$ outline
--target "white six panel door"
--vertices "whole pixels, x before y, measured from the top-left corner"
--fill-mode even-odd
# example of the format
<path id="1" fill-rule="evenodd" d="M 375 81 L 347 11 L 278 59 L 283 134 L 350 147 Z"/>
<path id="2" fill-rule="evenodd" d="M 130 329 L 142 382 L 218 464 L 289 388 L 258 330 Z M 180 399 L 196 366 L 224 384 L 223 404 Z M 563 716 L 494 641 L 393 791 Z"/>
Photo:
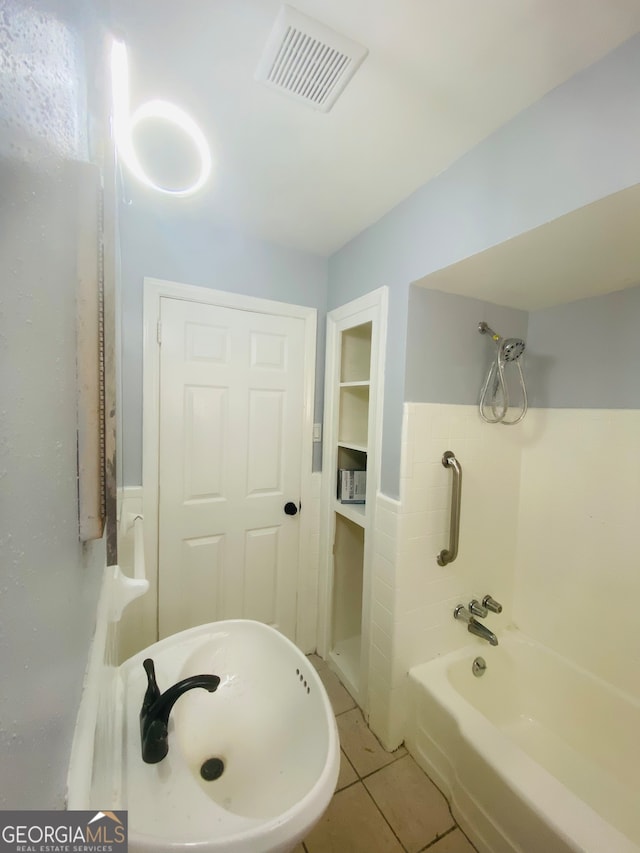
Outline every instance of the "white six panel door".
<path id="1" fill-rule="evenodd" d="M 300 493 L 303 407 L 304 320 L 240 310 L 169 298 L 161 298 L 158 617 L 160 638 L 194 625 L 226 618 L 252 618 L 275 626 L 292 640 L 295 634 L 299 541 L 298 515 L 284 514 L 287 501 L 298 507 Z"/>

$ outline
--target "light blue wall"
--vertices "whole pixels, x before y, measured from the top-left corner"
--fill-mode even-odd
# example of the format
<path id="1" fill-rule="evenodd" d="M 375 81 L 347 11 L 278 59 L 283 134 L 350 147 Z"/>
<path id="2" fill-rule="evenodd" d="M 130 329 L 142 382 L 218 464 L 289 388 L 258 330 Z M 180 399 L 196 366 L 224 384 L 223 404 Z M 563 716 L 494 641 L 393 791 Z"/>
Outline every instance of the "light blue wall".
<path id="1" fill-rule="evenodd" d="M 579 300 L 530 313 L 456 295 L 432 291 L 413 285 L 410 289 L 406 360 L 405 397 L 407 401 L 476 405 L 489 366 L 495 355 L 495 346 L 489 337 L 477 333 L 477 324 L 482 319 L 504 337 L 521 337 L 527 342 L 523 363 L 530 406 L 546 408 L 640 408 L 640 286 L 596 297 Z"/>
<path id="2" fill-rule="evenodd" d="M 395 498 L 399 490 L 398 458 L 401 429 L 409 291 L 409 284 L 432 272 L 607 195 L 640 182 L 640 160 L 637 141 L 640 137 L 640 99 L 637 95 L 637 81 L 640 77 L 640 36 L 635 36 L 609 55 L 577 75 L 528 108 L 332 256 L 329 263 L 328 309 L 333 308 L 384 284 L 390 287 L 390 326 L 387 349 L 382 474 L 382 491 Z"/>
<path id="3" fill-rule="evenodd" d="M 531 406 L 555 408 L 640 408 L 640 286 L 633 288 L 533 312 L 529 318 L 527 366 Z"/>
<path id="4" fill-rule="evenodd" d="M 0 98 L 0 376 L 0 640 L 0 809 L 63 809 L 71 744 L 95 620 L 98 592 L 105 561 L 103 544 L 83 547 L 78 540 L 76 406 L 76 249 L 73 192 L 66 180 L 65 160 L 86 157 L 84 87 L 83 26 L 72 15 L 65 21 L 58 9 L 72 12 L 75 3 L 26 3 L 22 0 L 6 0 L 2 3 Z"/>
<path id="5" fill-rule="evenodd" d="M 478 333 L 478 323 L 483 320 L 501 336 L 527 339 L 528 314 L 524 311 L 499 306 L 471 298 L 429 290 L 412 284 L 410 289 L 407 337 L 405 401 L 458 404 L 476 404 L 489 366 L 495 355 L 495 345 L 489 336 Z"/>
<path id="6" fill-rule="evenodd" d="M 122 450 L 123 486 L 134 486 L 142 483 L 142 424 L 143 278 L 153 277 L 316 308 L 318 312 L 318 338 L 316 372 L 315 421 L 320 422 L 322 417 L 327 279 L 327 261 L 323 257 L 287 248 L 246 236 L 236 231 L 211 227 L 203 215 L 175 199 L 173 206 L 156 198 L 146 201 L 143 196 L 129 205 L 123 204 L 120 209 L 121 252 L 122 390 L 123 425 Z M 320 468 L 319 444 L 313 466 Z"/>

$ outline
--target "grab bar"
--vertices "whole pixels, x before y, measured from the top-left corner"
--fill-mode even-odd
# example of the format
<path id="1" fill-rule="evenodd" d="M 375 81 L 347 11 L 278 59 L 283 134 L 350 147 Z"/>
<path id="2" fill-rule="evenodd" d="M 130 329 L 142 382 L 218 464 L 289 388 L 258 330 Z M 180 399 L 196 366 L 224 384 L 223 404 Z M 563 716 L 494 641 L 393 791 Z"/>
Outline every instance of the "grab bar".
<path id="1" fill-rule="evenodd" d="M 437 557 L 437 563 L 441 566 L 445 566 L 455 560 L 458 553 L 461 499 L 462 467 L 452 451 L 446 451 L 442 458 L 442 464 L 445 468 L 450 467 L 453 472 L 453 483 L 451 513 L 450 528 L 450 541 L 448 549 L 443 549 Z"/>

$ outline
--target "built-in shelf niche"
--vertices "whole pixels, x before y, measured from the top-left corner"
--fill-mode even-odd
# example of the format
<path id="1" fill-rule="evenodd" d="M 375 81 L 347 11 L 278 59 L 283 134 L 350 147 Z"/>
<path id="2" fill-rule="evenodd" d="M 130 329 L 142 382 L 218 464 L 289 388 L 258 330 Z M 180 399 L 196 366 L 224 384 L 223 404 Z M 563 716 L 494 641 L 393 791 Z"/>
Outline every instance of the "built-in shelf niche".
<path id="1" fill-rule="evenodd" d="M 387 289 L 380 288 L 327 313 L 327 360 L 325 374 L 325 422 L 323 451 L 322 536 L 320 599 L 319 651 L 363 710 L 367 712 L 370 647 L 371 643 L 371 597 L 375 498 L 379 483 L 381 418 L 382 410 L 381 383 L 386 324 Z M 367 471 L 365 502 L 360 504 L 344 503 L 338 498 L 338 474 L 340 470 Z"/>
<path id="2" fill-rule="evenodd" d="M 337 453 L 337 465 L 338 469 L 360 470 L 366 470 L 367 466 L 367 455 L 366 451 L 353 448 L 349 446 L 345 446 L 339 445 Z"/>
<path id="3" fill-rule="evenodd" d="M 368 439 L 369 389 L 369 385 L 340 385 L 338 440 L 340 444 L 366 448 Z"/>
<path id="4" fill-rule="evenodd" d="M 372 323 L 368 322 L 342 331 L 341 343 L 340 383 L 368 382 L 370 378 Z"/>

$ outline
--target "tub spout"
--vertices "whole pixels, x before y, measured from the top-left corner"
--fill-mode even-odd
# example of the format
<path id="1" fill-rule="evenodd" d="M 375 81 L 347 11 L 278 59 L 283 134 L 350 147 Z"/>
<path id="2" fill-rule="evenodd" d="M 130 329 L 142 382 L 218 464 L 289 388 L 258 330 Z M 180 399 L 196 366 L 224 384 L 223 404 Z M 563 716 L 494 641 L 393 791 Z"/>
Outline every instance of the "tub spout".
<path id="1" fill-rule="evenodd" d="M 471 633 L 487 641 L 493 646 L 498 646 L 498 641 L 497 636 L 483 624 L 477 621 L 466 607 L 459 605 L 454 610 L 454 618 L 467 622 L 467 630 Z"/>
<path id="2" fill-rule="evenodd" d="M 498 641 L 497 636 L 483 624 L 478 622 L 475 618 L 472 617 L 468 624 L 467 628 L 469 632 L 489 642 L 493 646 L 498 646 Z"/>

